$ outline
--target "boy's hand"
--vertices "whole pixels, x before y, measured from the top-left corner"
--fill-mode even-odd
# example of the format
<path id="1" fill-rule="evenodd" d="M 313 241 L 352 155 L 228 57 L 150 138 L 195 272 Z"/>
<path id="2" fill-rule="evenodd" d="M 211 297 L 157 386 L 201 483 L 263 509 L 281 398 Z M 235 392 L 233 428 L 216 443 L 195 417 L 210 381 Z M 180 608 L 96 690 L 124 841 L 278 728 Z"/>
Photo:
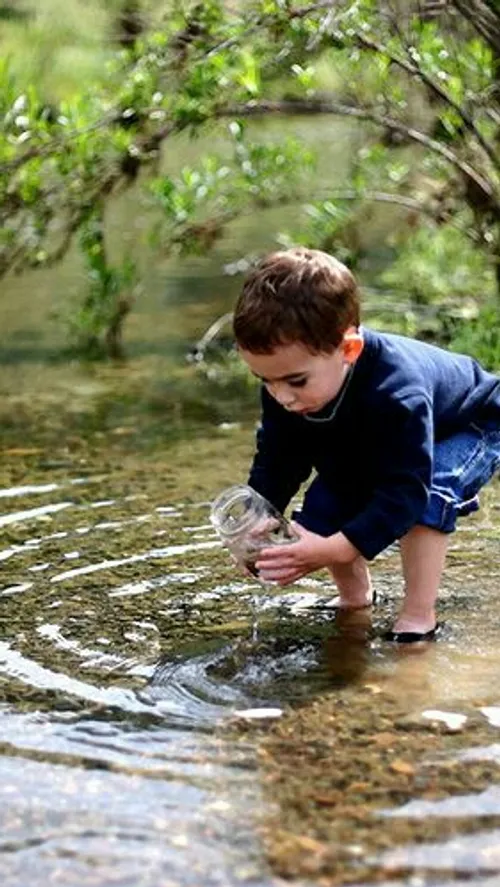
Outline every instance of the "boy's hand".
<path id="1" fill-rule="evenodd" d="M 310 573 L 321 568 L 331 566 L 335 563 L 347 563 L 354 559 L 359 553 L 341 533 L 325 538 L 305 529 L 297 523 L 292 523 L 293 527 L 299 537 L 299 541 L 282 545 L 264 548 L 259 553 L 256 566 L 262 579 L 269 581 L 274 581 L 283 586 L 290 584 Z"/>
<path id="2" fill-rule="evenodd" d="M 253 543 L 256 547 L 262 547 L 263 540 L 269 542 L 269 537 L 273 530 L 279 527 L 279 521 L 272 517 L 265 517 L 260 520 L 258 524 L 251 529 L 248 534 L 248 539 L 249 543 Z"/>

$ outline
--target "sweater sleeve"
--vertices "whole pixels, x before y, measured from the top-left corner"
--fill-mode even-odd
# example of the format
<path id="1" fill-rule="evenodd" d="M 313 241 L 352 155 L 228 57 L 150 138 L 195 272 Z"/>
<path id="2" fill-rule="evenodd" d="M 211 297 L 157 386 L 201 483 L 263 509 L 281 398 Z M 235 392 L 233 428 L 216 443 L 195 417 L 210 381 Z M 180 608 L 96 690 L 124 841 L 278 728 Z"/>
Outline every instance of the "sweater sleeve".
<path id="1" fill-rule="evenodd" d="M 262 419 L 256 435 L 256 449 L 248 480 L 249 485 L 271 502 L 282 514 L 292 498 L 311 473 L 312 463 L 305 442 L 300 439 L 300 433 L 297 421 L 272 400 L 269 394 L 263 388 L 262 397 Z"/>
<path id="2" fill-rule="evenodd" d="M 384 455 L 380 466 L 379 479 L 367 507 L 342 527 L 341 531 L 366 559 L 370 560 L 403 535 L 418 522 L 429 500 L 433 465 L 433 416 L 431 403 L 424 394 L 417 394 L 394 403 L 377 418 L 378 433 L 384 435 Z"/>

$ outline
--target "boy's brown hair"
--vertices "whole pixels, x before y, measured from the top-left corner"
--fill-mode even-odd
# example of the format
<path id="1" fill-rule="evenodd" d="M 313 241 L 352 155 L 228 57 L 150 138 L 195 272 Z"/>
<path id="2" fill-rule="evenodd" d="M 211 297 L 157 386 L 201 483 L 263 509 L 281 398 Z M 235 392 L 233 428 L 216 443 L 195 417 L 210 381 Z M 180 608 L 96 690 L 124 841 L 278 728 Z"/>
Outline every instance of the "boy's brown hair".
<path id="1" fill-rule="evenodd" d="M 330 352 L 339 346 L 347 329 L 360 323 L 359 293 L 355 279 L 347 267 L 333 257 L 321 251 L 299 247 L 269 254 L 248 274 L 235 307 L 233 327 L 236 340 L 240 347 L 255 354 L 268 354 L 281 345 L 300 342 L 313 353 Z"/>

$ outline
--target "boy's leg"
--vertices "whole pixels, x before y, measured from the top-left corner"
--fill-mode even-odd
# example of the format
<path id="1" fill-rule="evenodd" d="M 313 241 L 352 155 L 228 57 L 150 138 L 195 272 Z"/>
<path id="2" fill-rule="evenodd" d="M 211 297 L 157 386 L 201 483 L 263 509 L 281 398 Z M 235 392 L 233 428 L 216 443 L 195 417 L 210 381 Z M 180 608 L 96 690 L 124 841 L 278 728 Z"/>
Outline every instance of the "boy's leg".
<path id="1" fill-rule="evenodd" d="M 316 477 L 306 492 L 301 510 L 293 512 L 293 516 L 301 525 L 314 532 L 324 536 L 329 536 L 338 531 L 346 520 L 348 516 L 335 494 L 325 486 L 320 478 Z M 361 555 L 349 564 L 336 564 L 329 567 L 329 571 L 332 576 L 340 595 L 340 607 L 347 609 L 355 609 L 368 606 L 372 603 L 372 584 L 366 561 Z"/>
<path id="2" fill-rule="evenodd" d="M 336 564 L 329 568 L 337 587 L 340 597 L 340 607 L 354 609 L 371 605 L 373 595 L 371 578 L 366 561 L 363 557 L 359 556 L 349 564 Z"/>
<path id="3" fill-rule="evenodd" d="M 407 632 L 424 633 L 433 629 L 436 624 L 435 605 L 445 561 L 448 542 L 448 534 L 423 525 L 416 525 L 400 541 L 403 572 L 405 583 L 405 596 L 401 610 L 394 626 L 394 632 Z"/>
<path id="4" fill-rule="evenodd" d="M 437 443 L 434 450 L 434 466 L 430 498 L 420 524 L 414 527 L 400 540 L 405 588 L 404 602 L 394 627 L 395 632 L 423 633 L 432 630 L 436 624 L 435 604 L 445 560 L 449 534 L 454 531 L 457 518 L 478 510 L 478 492 L 495 472 L 500 463 L 500 429 L 497 422 L 480 425 L 471 424 L 467 429 Z"/>

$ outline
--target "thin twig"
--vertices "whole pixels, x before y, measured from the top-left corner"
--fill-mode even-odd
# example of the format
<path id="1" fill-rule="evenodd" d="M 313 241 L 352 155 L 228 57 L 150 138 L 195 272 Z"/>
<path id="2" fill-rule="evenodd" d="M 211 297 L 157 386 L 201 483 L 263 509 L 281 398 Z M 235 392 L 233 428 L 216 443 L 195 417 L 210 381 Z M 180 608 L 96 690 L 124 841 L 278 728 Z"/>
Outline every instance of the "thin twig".
<path id="1" fill-rule="evenodd" d="M 356 199 L 398 205 L 438 222 L 444 221 L 476 243 L 483 243 L 483 238 L 473 229 L 457 221 L 450 212 L 445 212 L 442 207 L 434 208 L 430 205 L 408 196 L 386 192 L 365 190 L 361 193 L 353 189 L 335 189 L 330 191 L 327 199 L 356 201 Z"/>

